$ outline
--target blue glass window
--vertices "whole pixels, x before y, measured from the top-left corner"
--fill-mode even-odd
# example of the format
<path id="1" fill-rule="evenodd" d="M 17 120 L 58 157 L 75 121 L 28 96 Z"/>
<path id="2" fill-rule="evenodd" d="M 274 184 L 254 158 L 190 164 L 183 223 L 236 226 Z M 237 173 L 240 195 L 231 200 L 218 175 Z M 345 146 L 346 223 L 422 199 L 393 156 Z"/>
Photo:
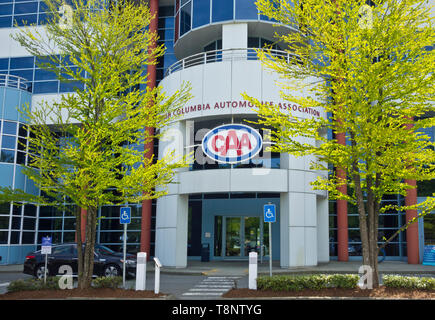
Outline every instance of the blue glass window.
<path id="1" fill-rule="evenodd" d="M 72 81 L 70 82 L 61 82 L 60 85 L 60 92 L 75 92 L 76 89 L 83 90 L 84 88 L 84 84 L 77 81 Z"/>
<path id="2" fill-rule="evenodd" d="M 51 93 L 58 92 L 58 81 L 48 81 L 44 82 L 34 82 L 33 93 Z"/>
<path id="3" fill-rule="evenodd" d="M 9 3 L 13 2 L 13 0 L 0 0 L 0 3 Z"/>
<path id="4" fill-rule="evenodd" d="M 40 13 L 39 16 L 38 24 L 41 25 L 47 24 L 49 22 L 50 18 L 51 15 L 47 13 Z"/>
<path id="5" fill-rule="evenodd" d="M 22 69 L 29 68 L 29 69 L 34 67 L 34 58 L 32 57 L 25 57 L 23 58 L 11 58 L 10 64 L 10 68 L 13 69 Z"/>
<path id="6" fill-rule="evenodd" d="M 9 58 L 3 58 L 5 59 L 0 59 L 0 70 L 7 70 L 9 65 Z"/>
<path id="7" fill-rule="evenodd" d="M 180 36 L 184 34 L 189 31 L 190 31 L 191 27 L 191 3 L 187 3 L 184 7 L 181 8 L 180 13 Z"/>
<path id="8" fill-rule="evenodd" d="M 233 20 L 233 0 L 221 0 L 217 1 L 213 1 L 212 14 L 212 22 L 216 22 L 228 20 Z"/>
<path id="9" fill-rule="evenodd" d="M 15 16 L 14 19 L 14 27 L 16 23 L 17 26 L 26 26 L 37 23 L 37 14 L 33 14 L 31 15 L 23 15 Z"/>
<path id="10" fill-rule="evenodd" d="M 9 134 L 16 135 L 17 127 L 17 123 L 13 122 L 4 121 L 3 124 L 3 133 L 5 134 Z"/>
<path id="11" fill-rule="evenodd" d="M 8 16 L 4 17 L 0 17 L 0 28 L 11 27 L 12 23 L 12 16 Z"/>
<path id="12" fill-rule="evenodd" d="M 8 4 L 4 5 L 0 5 L 0 15 L 10 15 L 12 14 L 12 10 L 13 6 L 12 4 Z"/>
<path id="13" fill-rule="evenodd" d="M 172 17 L 166 17 L 164 18 L 159 18 L 158 23 L 158 28 L 161 29 L 173 29 L 174 27 L 174 18 Z"/>
<path id="14" fill-rule="evenodd" d="M 236 0 L 236 19 L 258 19 L 258 11 L 255 4 L 255 1 L 249 0 Z"/>
<path id="15" fill-rule="evenodd" d="M 2 148 L 13 149 L 15 149 L 16 145 L 16 137 L 14 136 L 7 136 L 3 135 L 2 140 Z"/>
<path id="16" fill-rule="evenodd" d="M 15 75 L 19 77 L 21 77 L 29 81 L 33 81 L 33 70 L 11 70 L 10 73 L 11 75 Z"/>
<path id="17" fill-rule="evenodd" d="M 13 163 L 14 161 L 15 151 L 7 150 L 1 150 L 0 161 L 1 162 Z"/>
<path id="18" fill-rule="evenodd" d="M 39 4 L 39 12 L 44 12 L 49 11 L 47 5 L 43 2 L 45 1 L 40 1 Z"/>
<path id="19" fill-rule="evenodd" d="M 33 13 L 37 13 L 38 11 L 38 2 L 29 2 L 25 3 L 15 4 L 14 14 L 20 14 Z"/>
<path id="20" fill-rule="evenodd" d="M 36 69 L 35 72 L 35 81 L 42 80 L 53 80 L 57 79 L 56 76 L 56 74 L 54 72 L 43 69 Z"/>
<path id="21" fill-rule="evenodd" d="M 193 5 L 193 17 L 192 28 L 196 28 L 203 25 L 211 23 L 210 22 L 210 0 L 194 0 Z"/>

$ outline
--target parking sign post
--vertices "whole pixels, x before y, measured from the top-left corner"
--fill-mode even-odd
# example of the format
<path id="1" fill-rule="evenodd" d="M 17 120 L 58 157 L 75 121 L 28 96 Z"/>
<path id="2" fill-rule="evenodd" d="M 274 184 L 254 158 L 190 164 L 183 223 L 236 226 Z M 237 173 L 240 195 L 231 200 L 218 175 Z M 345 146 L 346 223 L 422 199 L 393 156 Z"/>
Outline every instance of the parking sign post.
<path id="1" fill-rule="evenodd" d="M 123 246 L 123 286 L 125 290 L 126 267 L 126 252 L 127 232 L 127 226 L 131 221 L 131 208 L 129 207 L 121 207 L 120 212 L 120 224 L 124 225 Z"/>
<path id="2" fill-rule="evenodd" d="M 41 254 L 45 254 L 45 258 L 44 277 L 44 283 L 46 283 L 47 272 L 48 268 L 48 255 L 51 254 L 52 242 L 52 238 L 49 236 L 45 236 L 47 237 L 42 237 L 41 250 Z"/>
<path id="3" fill-rule="evenodd" d="M 276 207 L 273 203 L 272 205 L 270 202 L 268 204 L 264 205 L 264 222 L 268 222 L 269 224 L 269 272 L 271 277 L 272 275 L 272 223 L 276 222 Z"/>

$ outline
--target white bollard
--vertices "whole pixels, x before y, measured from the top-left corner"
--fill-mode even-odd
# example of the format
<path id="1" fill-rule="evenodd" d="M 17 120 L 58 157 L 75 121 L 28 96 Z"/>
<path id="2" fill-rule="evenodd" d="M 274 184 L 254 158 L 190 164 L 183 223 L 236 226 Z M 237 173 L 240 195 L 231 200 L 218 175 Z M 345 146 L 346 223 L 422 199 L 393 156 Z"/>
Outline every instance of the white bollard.
<path id="1" fill-rule="evenodd" d="M 154 293 L 157 294 L 159 293 L 160 283 L 160 269 L 162 266 L 162 265 L 157 257 L 154 257 L 155 265 L 155 286 Z"/>
<path id="2" fill-rule="evenodd" d="M 257 281 L 258 261 L 258 256 L 257 252 L 250 252 L 249 255 L 249 281 L 248 288 L 253 290 L 257 290 Z"/>
<path id="3" fill-rule="evenodd" d="M 146 287 L 146 270 L 147 254 L 144 252 L 138 252 L 137 255 L 136 279 L 136 291 L 140 290 L 144 291 Z"/>

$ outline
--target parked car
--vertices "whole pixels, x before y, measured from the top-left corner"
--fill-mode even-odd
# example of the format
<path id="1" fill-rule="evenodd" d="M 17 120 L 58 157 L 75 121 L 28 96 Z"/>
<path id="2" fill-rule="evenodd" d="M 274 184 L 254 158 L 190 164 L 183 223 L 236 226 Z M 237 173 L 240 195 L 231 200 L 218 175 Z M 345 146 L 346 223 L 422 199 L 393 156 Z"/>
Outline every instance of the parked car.
<path id="1" fill-rule="evenodd" d="M 116 252 L 105 246 L 97 244 L 94 251 L 94 276 L 106 276 L 108 277 L 122 276 L 123 264 L 123 253 Z M 47 275 L 54 276 L 59 274 L 60 267 L 64 265 L 68 265 L 72 267 L 73 275 L 77 275 L 78 270 L 77 259 L 77 243 L 69 243 L 67 244 L 53 245 L 51 253 L 47 258 L 47 267 L 48 271 Z M 45 269 L 45 254 L 41 254 L 41 250 L 27 254 L 25 259 L 23 272 L 26 274 L 32 275 L 38 278 L 43 278 Z M 136 270 L 136 256 L 128 253 L 126 255 L 126 276 L 135 276 Z"/>

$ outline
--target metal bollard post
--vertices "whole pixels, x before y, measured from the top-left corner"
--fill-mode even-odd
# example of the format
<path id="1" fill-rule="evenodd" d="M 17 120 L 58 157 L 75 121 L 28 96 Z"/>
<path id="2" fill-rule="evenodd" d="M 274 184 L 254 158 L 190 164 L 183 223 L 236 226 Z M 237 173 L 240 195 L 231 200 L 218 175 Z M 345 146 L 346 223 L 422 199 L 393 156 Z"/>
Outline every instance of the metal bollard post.
<path id="1" fill-rule="evenodd" d="M 144 291 L 146 287 L 146 270 L 147 254 L 144 252 L 139 252 L 137 255 L 136 279 L 136 291 L 140 290 Z"/>
<path id="2" fill-rule="evenodd" d="M 257 283 L 258 263 L 258 256 L 257 252 L 250 252 L 249 255 L 249 283 L 248 288 L 253 290 L 257 290 Z"/>
<path id="3" fill-rule="evenodd" d="M 157 257 L 154 257 L 155 265 L 155 286 L 154 293 L 157 294 L 159 293 L 160 283 L 160 269 L 162 266 L 162 265 Z"/>

